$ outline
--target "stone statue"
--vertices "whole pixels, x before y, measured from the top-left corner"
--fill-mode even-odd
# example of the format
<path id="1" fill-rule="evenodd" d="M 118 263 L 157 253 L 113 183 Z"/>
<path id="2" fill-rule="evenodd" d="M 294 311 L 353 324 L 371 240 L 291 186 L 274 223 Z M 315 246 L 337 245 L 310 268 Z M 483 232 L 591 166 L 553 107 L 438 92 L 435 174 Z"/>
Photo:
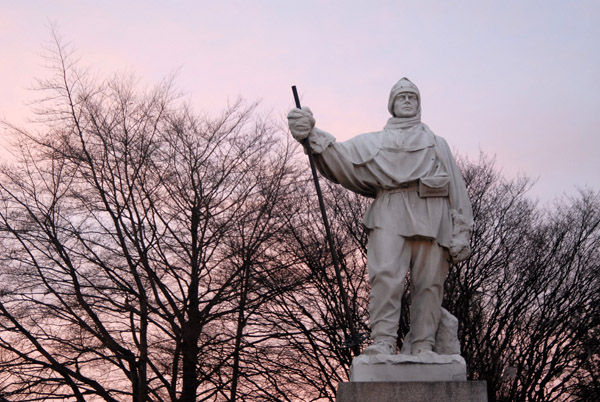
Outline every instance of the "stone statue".
<path id="1" fill-rule="evenodd" d="M 395 355 L 405 276 L 410 269 L 411 294 L 410 329 L 401 352 L 410 355 L 429 355 L 459 353 L 456 348 L 436 342 L 441 320 L 447 322 L 455 318 L 442 309 L 443 285 L 448 273 L 450 258 L 457 263 L 470 255 L 469 241 L 472 228 L 472 210 L 464 182 L 445 139 L 435 135 L 421 120 L 421 98 L 418 88 L 405 77 L 392 87 L 387 108 L 392 115 L 382 131 L 363 134 L 344 142 L 337 142 L 333 136 L 315 127 L 315 120 L 309 108 L 293 109 L 288 114 L 289 129 L 296 140 L 302 141 L 308 137 L 317 167 L 326 178 L 354 192 L 374 199 L 363 217 L 363 223 L 369 231 L 367 255 L 371 293 L 369 306 L 372 344 L 363 350 L 363 355 Z"/>

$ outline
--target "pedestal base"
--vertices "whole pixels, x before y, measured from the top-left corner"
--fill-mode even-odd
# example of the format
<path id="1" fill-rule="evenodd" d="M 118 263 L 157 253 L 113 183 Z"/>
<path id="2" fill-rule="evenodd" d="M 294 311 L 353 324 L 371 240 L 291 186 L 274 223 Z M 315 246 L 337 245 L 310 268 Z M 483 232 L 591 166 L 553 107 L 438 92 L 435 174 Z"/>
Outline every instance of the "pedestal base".
<path id="1" fill-rule="evenodd" d="M 466 365 L 464 359 L 459 355 L 441 355 L 433 354 L 409 355 L 380 355 L 370 356 L 360 355 L 353 360 L 350 370 L 350 381 L 355 382 L 411 382 L 434 381 L 466 381 Z"/>
<path id="2" fill-rule="evenodd" d="M 338 384 L 338 391 L 336 397 L 336 402 L 487 402 L 486 381 L 462 381 L 428 382 L 346 382 Z"/>

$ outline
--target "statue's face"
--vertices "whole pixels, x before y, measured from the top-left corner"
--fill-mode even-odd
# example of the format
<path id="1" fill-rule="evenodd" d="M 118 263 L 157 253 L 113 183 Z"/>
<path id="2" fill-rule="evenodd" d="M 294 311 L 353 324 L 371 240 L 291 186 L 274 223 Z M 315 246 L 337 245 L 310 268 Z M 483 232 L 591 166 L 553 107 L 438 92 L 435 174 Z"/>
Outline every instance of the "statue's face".
<path id="1" fill-rule="evenodd" d="M 418 110 L 419 102 L 418 97 L 415 93 L 409 92 L 402 92 L 397 95 L 394 102 L 394 115 L 397 117 L 413 117 L 417 114 Z"/>

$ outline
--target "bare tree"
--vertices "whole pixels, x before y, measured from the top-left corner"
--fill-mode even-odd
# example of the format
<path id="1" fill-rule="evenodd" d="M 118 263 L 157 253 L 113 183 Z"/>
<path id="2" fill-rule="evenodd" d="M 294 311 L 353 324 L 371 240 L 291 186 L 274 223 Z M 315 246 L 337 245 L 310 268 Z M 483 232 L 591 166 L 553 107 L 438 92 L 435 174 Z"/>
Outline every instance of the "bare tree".
<path id="1" fill-rule="evenodd" d="M 279 227 L 277 209 L 285 206 L 289 151 L 284 141 L 276 141 L 276 126 L 254 115 L 255 107 L 236 103 L 215 119 L 195 116 L 189 109 L 178 104 L 168 81 L 147 92 L 140 91 L 132 78 L 119 78 L 93 83 L 71 63 L 72 56 L 59 42 L 50 60 L 55 73 L 50 79 L 40 82 L 39 131 L 31 132 L 8 125 L 8 129 L 20 138 L 21 162 L 2 168 L 0 186 L 0 239 L 3 244 L 0 304 L 0 346 L 4 376 L 0 392 L 17 400 L 71 399 L 76 400 L 219 400 L 231 388 L 228 399 L 236 399 L 231 377 L 220 378 L 229 359 L 240 361 L 241 340 L 248 308 L 273 296 L 248 294 L 252 267 L 264 266 Z M 237 322 L 237 334 L 230 332 Z"/>
<path id="2" fill-rule="evenodd" d="M 476 163 L 464 161 L 462 166 L 472 199 L 475 216 L 475 228 L 472 240 L 473 255 L 468 261 L 453 267 L 447 284 L 446 301 L 448 308 L 456 313 L 461 323 L 460 336 L 470 378 L 487 380 L 490 401 L 549 401 L 570 400 L 577 393 L 574 389 L 587 388 L 589 381 L 581 377 L 600 352 L 590 341 L 600 322 L 597 310 L 600 262 L 600 195 L 586 190 L 577 197 L 557 202 L 552 209 L 542 210 L 525 196 L 531 182 L 524 178 L 508 181 L 501 178 L 491 159 L 483 157 Z"/>

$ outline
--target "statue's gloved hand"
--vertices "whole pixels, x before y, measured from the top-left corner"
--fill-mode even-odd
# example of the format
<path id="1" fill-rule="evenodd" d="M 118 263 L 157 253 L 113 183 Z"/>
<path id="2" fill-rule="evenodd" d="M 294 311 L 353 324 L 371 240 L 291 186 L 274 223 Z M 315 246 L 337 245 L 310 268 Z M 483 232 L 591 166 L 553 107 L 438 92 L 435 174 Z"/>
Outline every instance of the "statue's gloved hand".
<path id="1" fill-rule="evenodd" d="M 450 243 L 450 248 L 449 252 L 453 262 L 457 263 L 465 260 L 469 257 L 471 252 L 470 245 L 459 240 L 455 238 L 453 238 Z"/>
<path id="2" fill-rule="evenodd" d="M 465 217 L 452 209 L 451 214 L 453 222 L 453 231 L 449 252 L 453 262 L 457 263 L 466 260 L 471 254 L 470 244 L 471 226 L 466 221 Z"/>
<path id="3" fill-rule="evenodd" d="M 301 141 L 308 137 L 308 136 L 315 125 L 315 120 L 311 111 L 309 107 L 304 107 L 301 109 L 295 108 L 290 111 L 287 116 L 288 120 L 289 129 L 293 136 L 297 141 Z"/>

